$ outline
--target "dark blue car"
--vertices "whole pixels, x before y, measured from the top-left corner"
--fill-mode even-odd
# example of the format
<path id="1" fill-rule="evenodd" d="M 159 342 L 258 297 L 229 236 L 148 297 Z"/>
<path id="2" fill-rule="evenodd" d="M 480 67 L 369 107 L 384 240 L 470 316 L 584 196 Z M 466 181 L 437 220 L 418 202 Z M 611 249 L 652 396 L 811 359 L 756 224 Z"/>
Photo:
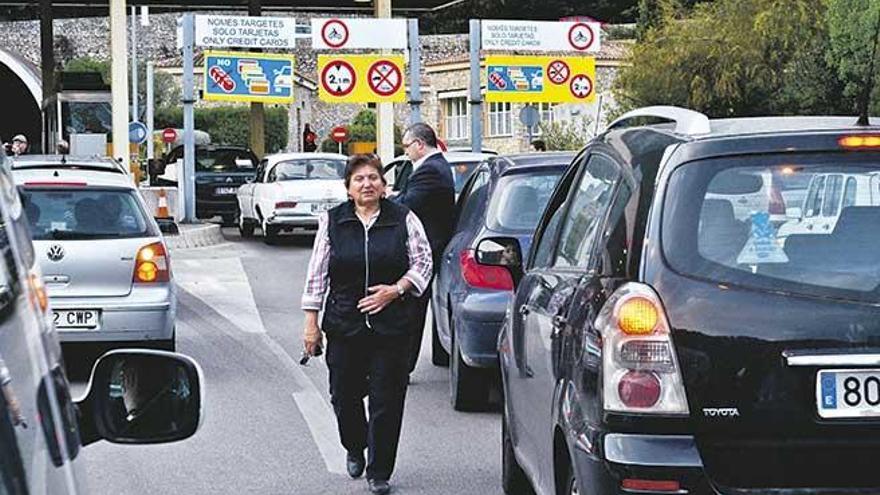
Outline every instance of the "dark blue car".
<path id="1" fill-rule="evenodd" d="M 492 157 L 481 163 L 463 187 L 456 209 L 458 217 L 455 233 L 446 249 L 434 284 L 432 300 L 433 316 L 433 334 L 432 361 L 438 365 L 450 365 L 450 392 L 452 405 L 457 410 L 474 410 L 485 405 L 493 369 L 497 369 L 497 337 L 514 284 L 506 269 L 476 264 L 473 248 L 484 238 L 500 235 L 517 238 L 525 251 L 529 247 L 536 225 L 557 181 L 574 157 L 573 153 L 536 153 L 501 157 Z"/>

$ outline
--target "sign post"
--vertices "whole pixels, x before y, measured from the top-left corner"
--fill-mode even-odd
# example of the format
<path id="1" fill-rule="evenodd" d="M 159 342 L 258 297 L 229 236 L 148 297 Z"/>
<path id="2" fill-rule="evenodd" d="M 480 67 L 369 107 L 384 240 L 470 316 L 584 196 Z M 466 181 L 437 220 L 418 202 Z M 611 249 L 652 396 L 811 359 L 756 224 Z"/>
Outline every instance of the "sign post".
<path id="1" fill-rule="evenodd" d="M 184 166 L 178 169 L 178 211 L 182 213 L 181 217 L 183 223 L 195 223 L 195 146 L 194 123 L 194 59 L 195 17 L 192 13 L 183 15 L 183 95 L 182 100 L 184 108 L 183 116 L 184 126 Z"/>
<path id="2" fill-rule="evenodd" d="M 410 93 L 410 97 L 409 101 L 411 110 L 410 117 L 410 125 L 421 122 L 421 117 L 420 108 L 422 101 L 420 88 L 421 54 L 418 21 L 417 19 L 408 19 L 409 37 L 409 41 Z"/>
<path id="3" fill-rule="evenodd" d="M 480 63 L 481 31 L 480 31 L 481 21 L 472 19 L 469 26 L 470 48 L 470 94 L 471 116 L 471 131 L 472 151 L 475 153 L 482 153 L 482 116 L 481 111 L 482 99 L 480 74 L 481 76 Z"/>

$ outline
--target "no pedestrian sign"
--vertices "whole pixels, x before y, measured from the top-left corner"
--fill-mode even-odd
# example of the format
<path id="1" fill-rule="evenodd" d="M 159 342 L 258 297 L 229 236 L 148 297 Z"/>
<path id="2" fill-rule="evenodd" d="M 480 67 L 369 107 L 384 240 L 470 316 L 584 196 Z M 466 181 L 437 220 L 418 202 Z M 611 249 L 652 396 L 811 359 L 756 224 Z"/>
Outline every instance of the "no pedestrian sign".
<path id="1" fill-rule="evenodd" d="M 595 59 L 591 57 L 502 56 L 488 56 L 486 62 L 486 77 L 487 83 L 486 102 L 508 102 L 531 103 L 541 102 L 556 103 L 589 103 L 595 99 Z"/>
<path id="2" fill-rule="evenodd" d="M 405 102 L 404 75 L 404 58 L 399 55 L 350 55 L 318 55 L 318 72 L 320 81 L 319 96 L 321 101 L 333 103 L 362 103 Z"/>
<path id="3" fill-rule="evenodd" d="M 481 38 L 482 48 L 486 50 L 523 51 L 569 51 L 585 53 L 597 53 L 600 49 L 600 23 L 594 22 L 563 22 L 529 21 L 485 20 L 481 24 Z"/>

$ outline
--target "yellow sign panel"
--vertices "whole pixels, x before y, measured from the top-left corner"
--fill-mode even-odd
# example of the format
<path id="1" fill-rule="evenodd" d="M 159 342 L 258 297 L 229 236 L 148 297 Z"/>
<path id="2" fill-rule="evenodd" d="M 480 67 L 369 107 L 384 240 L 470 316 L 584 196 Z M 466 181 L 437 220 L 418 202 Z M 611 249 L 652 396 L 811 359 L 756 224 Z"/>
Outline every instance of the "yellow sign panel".
<path id="1" fill-rule="evenodd" d="M 332 103 L 357 103 L 404 102 L 406 98 L 404 84 L 404 59 L 402 55 L 318 55 L 319 97 L 321 101 Z"/>
<path id="2" fill-rule="evenodd" d="M 205 100 L 247 102 L 282 103 L 291 103 L 294 99 L 294 57 L 290 55 L 238 52 L 205 51 L 204 56 L 204 79 L 203 96 Z"/>
<path id="3" fill-rule="evenodd" d="M 562 103 L 589 103 L 595 101 L 595 59 L 590 57 L 518 56 L 488 56 L 486 60 L 487 80 L 486 102 L 515 102 L 528 103 L 539 102 Z"/>

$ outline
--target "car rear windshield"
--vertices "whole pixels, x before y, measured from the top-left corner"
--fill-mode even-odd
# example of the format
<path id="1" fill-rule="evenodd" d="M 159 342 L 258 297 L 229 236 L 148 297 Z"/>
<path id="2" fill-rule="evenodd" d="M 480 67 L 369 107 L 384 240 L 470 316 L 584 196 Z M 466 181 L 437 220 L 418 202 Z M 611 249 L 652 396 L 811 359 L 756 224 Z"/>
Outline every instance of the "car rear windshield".
<path id="1" fill-rule="evenodd" d="M 460 193 L 468 179 L 474 171 L 479 163 L 479 162 L 474 161 L 472 162 L 456 162 L 450 164 L 454 182 L 455 194 Z"/>
<path id="2" fill-rule="evenodd" d="M 500 178 L 491 198 L 487 218 L 487 226 L 491 229 L 497 231 L 533 231 L 564 169 L 560 168 L 538 172 L 508 174 Z"/>
<path id="3" fill-rule="evenodd" d="M 250 154 L 247 150 L 227 149 L 206 149 L 197 149 L 196 156 L 196 167 L 198 171 L 219 173 L 238 172 L 253 172 L 255 165 Z"/>
<path id="4" fill-rule="evenodd" d="M 23 203 L 31 228 L 32 235 L 35 240 L 77 240 L 145 237 L 158 235 L 147 220 L 133 192 L 128 190 L 84 188 L 44 189 L 27 189 L 23 190 Z"/>
<path id="5" fill-rule="evenodd" d="M 342 160 L 318 159 L 304 159 L 300 160 L 291 160 L 278 163 L 272 171 L 277 181 L 310 179 L 315 180 L 338 180 L 344 177 L 346 162 Z"/>
<path id="6" fill-rule="evenodd" d="M 880 299 L 880 191 L 880 156 L 872 154 L 829 154 L 807 156 L 769 155 L 706 160 L 685 164 L 672 173 L 663 208 L 661 240 L 664 254 L 673 269 L 683 274 L 721 283 L 760 289 L 874 302 Z"/>

